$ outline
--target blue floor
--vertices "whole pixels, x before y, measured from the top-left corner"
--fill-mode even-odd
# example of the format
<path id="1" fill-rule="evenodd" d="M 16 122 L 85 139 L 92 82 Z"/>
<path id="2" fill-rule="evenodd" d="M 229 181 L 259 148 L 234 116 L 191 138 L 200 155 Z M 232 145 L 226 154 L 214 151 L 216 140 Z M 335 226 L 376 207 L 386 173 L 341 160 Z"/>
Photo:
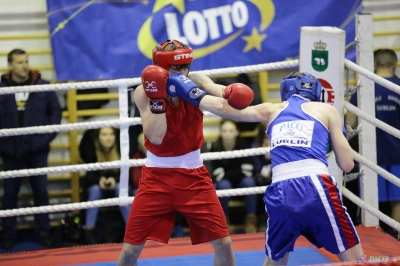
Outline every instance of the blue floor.
<path id="1" fill-rule="evenodd" d="M 214 254 L 205 254 L 203 255 L 198 255 L 178 256 L 163 258 L 141 259 L 137 262 L 139 266 L 159 266 L 157 265 L 170 266 L 183 265 L 188 266 L 209 265 L 213 265 Z M 293 266 L 312 264 L 320 264 L 329 263 L 333 262 L 317 251 L 312 247 L 301 247 L 296 249 L 291 253 L 288 265 Z M 252 251 L 235 252 L 236 260 L 236 264 L 239 266 L 247 266 L 262 265 L 265 257 L 264 250 L 258 250 Z M 117 262 L 97 262 L 99 263 L 87 264 L 78 264 L 75 266 L 115 266 Z"/>

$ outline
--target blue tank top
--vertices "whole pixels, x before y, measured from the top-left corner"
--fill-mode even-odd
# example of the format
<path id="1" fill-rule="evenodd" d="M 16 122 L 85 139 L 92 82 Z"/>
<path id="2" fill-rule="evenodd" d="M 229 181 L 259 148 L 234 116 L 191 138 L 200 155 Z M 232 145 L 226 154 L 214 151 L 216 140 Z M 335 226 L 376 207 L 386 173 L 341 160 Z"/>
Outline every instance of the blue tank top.
<path id="1" fill-rule="evenodd" d="M 303 104 L 309 101 L 298 95 L 294 95 L 289 98 L 287 107 L 271 122 L 266 131 L 271 143 L 271 150 L 270 152 L 272 164 L 271 163 L 272 168 L 283 163 L 292 162 L 307 159 L 317 159 L 327 165 L 326 154 L 326 149 L 329 142 L 329 133 L 327 129 L 320 121 L 303 111 L 302 106 Z"/>
<path id="2" fill-rule="evenodd" d="M 389 125 L 397 129 L 400 129 L 400 95 L 376 83 L 375 83 L 375 114 L 376 118 Z M 396 137 L 376 127 L 376 138 L 377 160 L 377 165 L 400 165 L 400 160 L 399 152 L 400 148 L 400 140 Z M 386 78 L 390 82 L 400 85 L 400 79 L 396 77 Z M 353 94 L 350 101 L 353 105 L 357 106 L 357 94 Z"/>

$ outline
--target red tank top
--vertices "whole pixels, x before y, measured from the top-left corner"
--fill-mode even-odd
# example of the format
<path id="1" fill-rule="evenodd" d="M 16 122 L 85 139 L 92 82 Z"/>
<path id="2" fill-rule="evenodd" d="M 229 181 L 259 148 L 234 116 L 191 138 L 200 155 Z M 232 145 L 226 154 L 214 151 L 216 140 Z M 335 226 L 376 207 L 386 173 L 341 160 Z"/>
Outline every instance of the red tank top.
<path id="1" fill-rule="evenodd" d="M 179 99 L 179 104 L 176 106 L 169 102 L 166 113 L 167 127 L 167 131 L 161 144 L 155 145 L 150 142 L 146 136 L 145 138 L 145 147 L 152 153 L 158 156 L 163 157 L 180 156 L 201 148 L 204 142 L 203 127 L 203 113 L 201 109 L 191 104 Z"/>

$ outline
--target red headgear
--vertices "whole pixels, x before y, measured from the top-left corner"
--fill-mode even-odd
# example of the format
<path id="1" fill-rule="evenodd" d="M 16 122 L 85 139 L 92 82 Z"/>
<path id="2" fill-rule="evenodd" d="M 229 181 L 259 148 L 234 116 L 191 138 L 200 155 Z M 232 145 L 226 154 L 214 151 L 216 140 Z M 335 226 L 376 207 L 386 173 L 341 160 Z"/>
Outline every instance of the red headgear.
<path id="1" fill-rule="evenodd" d="M 181 45 L 175 40 L 168 40 L 157 46 L 153 50 L 152 55 L 153 65 L 157 65 L 167 70 L 172 65 L 177 65 L 190 64 L 193 60 L 192 48 L 188 47 L 186 48 Z M 165 46 L 171 43 L 176 46 L 176 49 L 171 51 L 164 51 Z"/>

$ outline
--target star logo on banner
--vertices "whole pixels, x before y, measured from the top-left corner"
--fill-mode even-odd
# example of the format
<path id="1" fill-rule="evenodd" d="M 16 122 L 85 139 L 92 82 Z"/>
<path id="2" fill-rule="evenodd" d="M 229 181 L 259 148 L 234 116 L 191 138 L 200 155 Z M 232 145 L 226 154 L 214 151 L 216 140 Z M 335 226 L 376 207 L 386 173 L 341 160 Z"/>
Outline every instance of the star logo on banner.
<path id="1" fill-rule="evenodd" d="M 157 0 L 154 5 L 153 9 L 153 13 L 155 13 L 157 12 L 166 6 L 167 6 L 170 4 L 176 8 L 182 15 L 185 11 L 185 7 L 184 0 Z"/>
<path id="2" fill-rule="evenodd" d="M 258 50 L 257 51 L 261 52 L 261 45 L 262 41 L 268 36 L 265 34 L 259 34 L 258 30 L 254 27 L 252 30 L 251 35 L 249 36 L 244 36 L 241 38 L 247 42 L 247 43 L 243 51 L 245 53 L 249 51 L 254 48 Z"/>

